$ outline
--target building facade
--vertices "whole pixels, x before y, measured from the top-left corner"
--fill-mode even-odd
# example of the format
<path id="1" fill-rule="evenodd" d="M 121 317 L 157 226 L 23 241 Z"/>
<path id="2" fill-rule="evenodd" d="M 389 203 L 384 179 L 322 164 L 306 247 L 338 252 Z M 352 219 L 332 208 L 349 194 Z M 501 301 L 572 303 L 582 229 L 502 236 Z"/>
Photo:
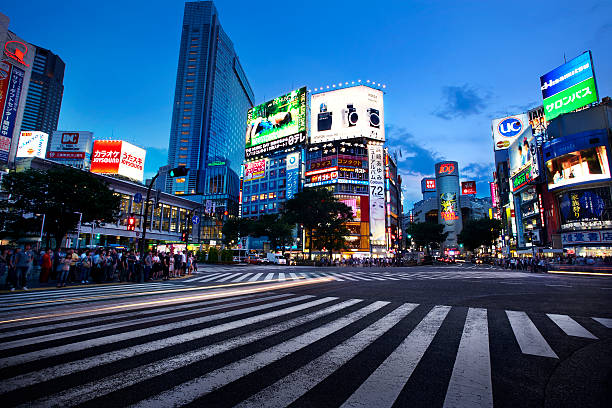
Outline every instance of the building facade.
<path id="1" fill-rule="evenodd" d="M 21 131 L 41 131 L 50 135 L 57 129 L 64 88 L 63 83 L 65 64 L 60 57 L 49 50 L 37 46 L 33 46 L 34 58 L 31 77 L 26 99 L 23 118 L 21 125 Z"/>
<path id="2" fill-rule="evenodd" d="M 190 170 L 186 178 L 167 178 L 165 189 L 169 193 L 184 195 L 213 196 L 209 199 L 221 200 L 218 205 L 230 208 L 229 201 L 233 200 L 233 207 L 237 210 L 238 188 L 238 176 L 244 153 L 244 125 L 248 109 L 253 106 L 253 93 L 230 39 L 221 26 L 218 13 L 212 1 L 198 1 L 185 4 L 169 145 L 168 162 L 171 168 L 184 165 Z M 224 163 L 220 166 L 209 166 L 212 162 Z M 222 172 L 218 167 L 225 167 Z"/>

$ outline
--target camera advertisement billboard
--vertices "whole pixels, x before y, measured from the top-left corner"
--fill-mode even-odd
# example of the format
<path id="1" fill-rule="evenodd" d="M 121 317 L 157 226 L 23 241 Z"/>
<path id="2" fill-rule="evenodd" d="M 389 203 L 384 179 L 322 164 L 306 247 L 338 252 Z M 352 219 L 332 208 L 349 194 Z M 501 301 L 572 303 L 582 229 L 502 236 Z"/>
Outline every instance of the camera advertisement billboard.
<path id="1" fill-rule="evenodd" d="M 74 160 L 84 159 L 87 155 L 91 154 L 92 143 L 93 139 L 93 133 L 88 131 L 54 131 L 51 138 L 49 149 L 47 154 L 47 158 L 55 160 L 61 159 Z"/>
<path id="2" fill-rule="evenodd" d="M 306 88 L 303 87 L 252 108 L 247 112 L 247 126 L 245 140 L 245 159 L 253 158 L 284 149 L 289 149 L 306 142 L 306 113 L 307 109 L 306 102 Z"/>
<path id="3" fill-rule="evenodd" d="M 27 158 L 32 157 L 45 158 L 49 135 L 46 133 L 38 131 L 21 131 L 16 156 L 18 158 Z"/>
<path id="4" fill-rule="evenodd" d="M 558 116 L 564 113 L 570 112 L 597 101 L 598 97 L 592 61 L 592 56 L 589 50 L 540 77 L 542 94 L 546 120 L 549 121 Z"/>
<path id="5" fill-rule="evenodd" d="M 531 128 L 529 124 L 528 116 L 526 113 L 495 119 L 492 122 L 492 133 L 494 141 L 494 150 L 504 150 L 509 148 L 512 142 L 513 142 L 518 138 L 523 135 L 531 134 Z"/>
<path id="6" fill-rule="evenodd" d="M 314 94 L 311 97 L 311 143 L 317 143 L 362 137 L 385 142 L 383 92 L 363 85 Z"/>
<path id="7" fill-rule="evenodd" d="M 94 173 L 119 175 L 142 182 L 144 174 L 144 163 L 146 154 L 145 150 L 124 141 L 104 140 L 98 140 L 93 143 L 93 148 L 90 171 Z"/>

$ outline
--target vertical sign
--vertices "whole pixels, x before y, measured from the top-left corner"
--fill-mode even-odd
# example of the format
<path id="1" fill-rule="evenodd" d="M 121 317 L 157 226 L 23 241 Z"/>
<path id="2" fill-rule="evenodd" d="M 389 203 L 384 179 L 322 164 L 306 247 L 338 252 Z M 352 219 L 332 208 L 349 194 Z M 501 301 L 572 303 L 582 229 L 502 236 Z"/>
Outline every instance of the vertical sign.
<path id="1" fill-rule="evenodd" d="M 3 113 L 0 119 L 0 162 L 8 162 L 9 153 L 11 148 L 12 136 L 15 124 L 22 88 L 25 71 L 15 66 L 10 70 L 10 77 L 6 91 L 6 97 L 3 92 L 2 100 L 4 99 Z M 3 63 L 0 72 L 0 76 L 4 76 L 7 72 L 5 65 Z"/>
<path id="2" fill-rule="evenodd" d="M 385 205 L 384 174 L 383 149 L 382 145 L 368 145 L 369 161 L 369 178 L 370 186 L 369 197 L 371 242 L 376 245 L 384 245 L 385 241 Z"/>
<path id="3" fill-rule="evenodd" d="M 286 160 L 286 173 L 287 177 L 286 190 L 286 199 L 290 201 L 298 191 L 299 177 L 299 172 L 300 152 L 295 152 L 287 155 Z"/>

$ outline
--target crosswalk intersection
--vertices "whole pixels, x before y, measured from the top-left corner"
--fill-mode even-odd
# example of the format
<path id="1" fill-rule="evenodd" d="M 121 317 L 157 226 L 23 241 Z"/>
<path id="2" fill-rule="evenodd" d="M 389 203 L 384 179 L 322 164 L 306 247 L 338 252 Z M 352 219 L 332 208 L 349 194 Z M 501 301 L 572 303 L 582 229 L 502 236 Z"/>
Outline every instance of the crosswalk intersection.
<path id="1" fill-rule="evenodd" d="M 230 283 L 245 282 L 253 282 L 320 278 L 325 277 L 331 278 L 336 281 L 367 281 L 372 282 L 410 280 L 441 280 L 464 279 L 498 279 L 535 278 L 542 276 L 524 272 L 510 271 L 501 271 L 474 270 L 464 269 L 460 271 L 446 269 L 442 270 L 419 272 L 366 270 L 362 271 L 353 270 L 340 272 L 334 271 L 327 272 L 320 269 L 314 270 L 295 269 L 283 268 L 283 272 L 270 272 L 270 268 L 266 268 L 263 272 L 248 272 L 250 268 L 215 268 L 215 272 L 198 273 L 181 281 L 187 283 L 209 283 L 226 282 Z"/>
<path id="2" fill-rule="evenodd" d="M 551 371 L 560 359 L 566 358 L 578 348 L 612 336 L 612 318 L 592 317 L 435 305 L 266 292 L 175 305 L 133 309 L 110 313 L 97 312 L 33 322 L 16 322 L 0 325 L 0 398 L 5 406 L 180 406 L 191 404 L 202 406 L 282 407 L 292 404 L 303 406 L 381 407 L 422 405 L 451 407 L 492 406 L 506 385 L 500 380 L 513 365 L 537 367 L 537 373 Z M 527 386 L 516 406 L 528 400 L 541 401 L 543 396 Z"/>

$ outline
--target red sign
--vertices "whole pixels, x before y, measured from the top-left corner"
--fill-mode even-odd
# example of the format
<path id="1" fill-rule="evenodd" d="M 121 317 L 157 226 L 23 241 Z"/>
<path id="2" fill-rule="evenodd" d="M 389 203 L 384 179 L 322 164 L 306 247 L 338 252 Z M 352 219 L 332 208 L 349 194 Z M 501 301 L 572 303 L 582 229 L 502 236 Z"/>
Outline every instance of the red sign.
<path id="1" fill-rule="evenodd" d="M 439 174 L 443 174 L 447 173 L 448 174 L 452 174 L 455 170 L 455 165 L 452 163 L 443 163 L 442 165 L 441 163 L 439 170 Z"/>
<path id="2" fill-rule="evenodd" d="M 334 172 L 330 172 L 322 174 L 315 175 L 311 177 L 311 183 L 326 181 L 333 180 L 338 178 L 338 172 L 336 171 L 332 171 Z"/>
<path id="3" fill-rule="evenodd" d="M 28 48 L 26 44 L 20 41 L 8 41 L 5 43 L 4 52 L 6 56 L 26 66 L 30 66 L 25 63 L 24 58 L 28 52 Z"/>
<path id="4" fill-rule="evenodd" d="M 118 174 L 121 157 L 121 153 L 122 141 L 95 140 L 93 145 L 93 149 L 91 163 L 91 167 L 90 171 L 93 173 L 112 174 Z"/>
<path id="5" fill-rule="evenodd" d="M 476 182 L 474 181 L 461 182 L 462 194 L 466 195 L 469 194 L 476 194 Z"/>
<path id="6" fill-rule="evenodd" d="M 327 173 L 325 172 L 335 171 L 339 169 L 335 166 L 333 167 L 325 168 L 316 170 L 312 170 L 305 173 L 305 176 L 311 176 L 316 174 Z"/>
<path id="7" fill-rule="evenodd" d="M 428 190 L 435 190 L 436 188 L 436 180 L 434 179 L 426 179 L 425 182 L 427 191 Z"/>

